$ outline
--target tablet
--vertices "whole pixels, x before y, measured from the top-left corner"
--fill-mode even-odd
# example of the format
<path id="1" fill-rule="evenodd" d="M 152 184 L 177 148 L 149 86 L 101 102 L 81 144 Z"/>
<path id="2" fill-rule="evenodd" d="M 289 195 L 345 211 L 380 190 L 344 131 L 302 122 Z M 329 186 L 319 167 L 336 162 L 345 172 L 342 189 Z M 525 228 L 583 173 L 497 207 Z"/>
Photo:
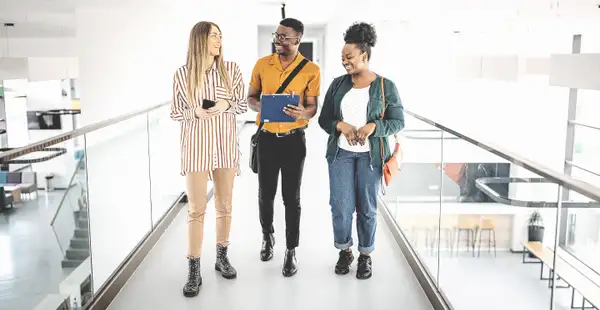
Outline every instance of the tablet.
<path id="1" fill-rule="evenodd" d="M 292 117 L 287 115 L 283 110 L 287 105 L 299 105 L 300 98 L 299 95 L 287 94 L 272 94 L 268 95 L 262 95 L 261 102 L 260 121 L 264 123 L 283 122 L 294 122 L 297 120 Z"/>

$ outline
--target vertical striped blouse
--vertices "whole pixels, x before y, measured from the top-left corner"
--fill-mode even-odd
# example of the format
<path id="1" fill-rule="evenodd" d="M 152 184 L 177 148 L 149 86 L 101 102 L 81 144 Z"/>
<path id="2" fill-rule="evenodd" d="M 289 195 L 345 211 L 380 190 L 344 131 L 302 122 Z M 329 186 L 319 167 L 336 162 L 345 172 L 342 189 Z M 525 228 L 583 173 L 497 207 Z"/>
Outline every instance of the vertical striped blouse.
<path id="1" fill-rule="evenodd" d="M 181 122 L 181 134 L 180 138 L 181 154 L 181 174 L 185 175 L 189 172 L 209 171 L 209 180 L 212 180 L 212 171 L 221 168 L 236 168 L 239 176 L 240 149 L 237 139 L 236 115 L 247 112 L 247 104 L 245 94 L 245 87 L 240 69 L 235 62 L 225 62 L 226 69 L 232 82 L 232 94 L 228 97 L 226 87 L 222 82 L 218 71 L 215 65 L 207 71 L 204 80 L 203 99 L 216 100 L 220 99 L 227 100 L 230 104 L 230 108 L 222 114 L 206 119 L 198 119 L 195 114 L 195 109 L 202 102 L 191 102 L 187 96 L 187 69 L 185 65 L 177 69 L 173 82 L 173 99 L 170 116 L 174 120 Z"/>

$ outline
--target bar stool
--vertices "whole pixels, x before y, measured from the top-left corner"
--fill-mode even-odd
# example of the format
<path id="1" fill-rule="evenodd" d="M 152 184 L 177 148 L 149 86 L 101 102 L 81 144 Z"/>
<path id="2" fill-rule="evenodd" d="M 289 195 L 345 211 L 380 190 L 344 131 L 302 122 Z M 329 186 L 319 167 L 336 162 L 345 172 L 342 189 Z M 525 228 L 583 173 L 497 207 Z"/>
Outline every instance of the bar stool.
<path id="1" fill-rule="evenodd" d="M 478 226 L 477 241 L 478 253 L 478 257 L 480 257 L 481 244 L 482 240 L 482 233 L 487 230 L 488 252 L 492 252 L 491 251 L 492 246 L 494 250 L 494 257 L 496 257 L 496 238 L 495 231 L 496 225 L 494 220 L 489 218 L 482 218 Z"/>
<path id="2" fill-rule="evenodd" d="M 432 253 L 443 243 L 453 256 L 454 252 L 455 240 L 454 231 L 454 227 L 456 223 L 456 216 L 442 215 L 441 220 L 440 226 L 437 225 L 432 228 L 433 239 L 432 246 Z M 437 231 L 439 227 L 439 232 Z"/>
<path id="3" fill-rule="evenodd" d="M 415 215 L 411 231 L 412 238 L 413 242 L 413 247 L 414 245 L 416 249 L 421 240 L 424 240 L 425 246 L 425 251 L 430 252 L 433 241 L 432 231 L 429 226 L 433 218 L 431 215 L 425 214 Z"/>
<path id="4" fill-rule="evenodd" d="M 456 243 L 457 253 L 461 241 L 466 241 L 467 247 L 467 253 L 471 248 L 473 251 L 473 257 L 475 256 L 475 252 L 474 252 L 476 232 L 478 221 L 473 216 L 467 215 L 459 215 L 458 224 L 455 229 L 456 231 Z M 463 232 L 467 234 L 465 239 L 460 239 Z"/>

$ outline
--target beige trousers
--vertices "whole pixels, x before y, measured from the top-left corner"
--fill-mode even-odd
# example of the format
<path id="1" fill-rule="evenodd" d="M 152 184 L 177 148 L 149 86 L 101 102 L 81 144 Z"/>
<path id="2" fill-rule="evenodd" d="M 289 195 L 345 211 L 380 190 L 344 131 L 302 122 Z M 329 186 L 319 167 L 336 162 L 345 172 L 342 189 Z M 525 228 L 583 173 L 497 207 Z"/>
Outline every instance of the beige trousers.
<path id="1" fill-rule="evenodd" d="M 186 179 L 188 202 L 188 258 L 200 258 L 203 239 L 204 216 L 206 212 L 207 202 L 207 194 L 208 171 L 204 172 L 190 172 L 186 174 Z M 214 200 L 216 211 L 216 243 L 226 246 L 229 244 L 229 237 L 231 225 L 232 205 L 232 192 L 236 169 L 217 169 L 213 171 L 214 191 Z"/>

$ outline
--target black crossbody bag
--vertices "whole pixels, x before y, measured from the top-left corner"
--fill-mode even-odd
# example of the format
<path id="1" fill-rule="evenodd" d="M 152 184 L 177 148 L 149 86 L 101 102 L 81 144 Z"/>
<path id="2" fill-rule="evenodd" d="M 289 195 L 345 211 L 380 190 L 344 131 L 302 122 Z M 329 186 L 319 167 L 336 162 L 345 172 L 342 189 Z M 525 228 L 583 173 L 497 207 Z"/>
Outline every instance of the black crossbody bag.
<path id="1" fill-rule="evenodd" d="M 259 140 L 259 135 L 264 123 L 261 121 L 256 132 L 251 138 L 250 143 L 250 162 L 249 164 L 251 169 L 254 173 L 258 173 L 258 161 L 257 152 Z M 308 62 L 308 59 L 303 59 L 290 74 L 282 84 L 276 92 L 276 94 L 281 94 L 286 89 L 289 84 Z"/>

